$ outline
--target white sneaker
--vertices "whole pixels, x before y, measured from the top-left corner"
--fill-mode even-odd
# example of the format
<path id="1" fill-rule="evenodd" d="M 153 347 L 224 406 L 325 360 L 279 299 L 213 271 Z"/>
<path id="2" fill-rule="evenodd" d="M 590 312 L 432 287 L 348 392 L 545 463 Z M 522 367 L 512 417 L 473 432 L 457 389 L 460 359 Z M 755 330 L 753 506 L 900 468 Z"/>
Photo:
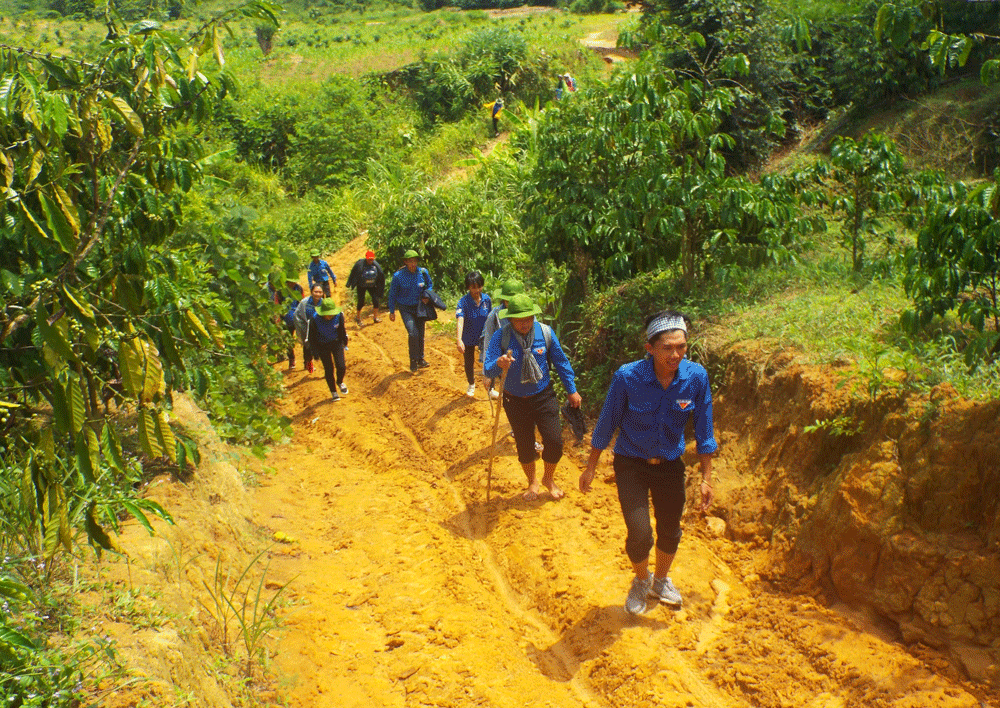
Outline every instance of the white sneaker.
<path id="1" fill-rule="evenodd" d="M 467 389 L 466 394 L 469 397 L 474 397 L 476 388 L 475 384 L 470 384 Z"/>
<path id="2" fill-rule="evenodd" d="M 339 390 L 341 394 L 345 395 L 349 393 L 349 390 L 346 384 L 342 383 L 340 384 L 339 385 Z"/>

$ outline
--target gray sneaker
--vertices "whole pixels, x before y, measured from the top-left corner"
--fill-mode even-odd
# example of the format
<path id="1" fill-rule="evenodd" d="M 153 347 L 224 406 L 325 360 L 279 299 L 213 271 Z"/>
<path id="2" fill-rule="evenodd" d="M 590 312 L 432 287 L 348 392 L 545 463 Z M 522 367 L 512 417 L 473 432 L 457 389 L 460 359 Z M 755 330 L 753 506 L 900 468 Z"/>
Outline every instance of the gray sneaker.
<path id="1" fill-rule="evenodd" d="M 668 576 L 665 578 L 654 578 L 649 591 L 649 596 L 657 598 L 661 602 L 678 607 L 682 605 L 682 597 Z"/>
<path id="2" fill-rule="evenodd" d="M 646 579 L 634 578 L 624 606 L 627 613 L 635 615 L 643 614 L 648 610 L 646 600 L 647 596 L 650 592 L 652 577 L 651 573 Z"/>
<path id="3" fill-rule="evenodd" d="M 338 393 L 334 391 L 331 396 L 331 401 L 334 402 L 340 401 L 340 397 Z"/>
<path id="4" fill-rule="evenodd" d="M 340 384 L 339 385 L 339 390 L 340 394 L 345 395 L 349 394 L 349 390 L 346 384 L 342 383 Z"/>

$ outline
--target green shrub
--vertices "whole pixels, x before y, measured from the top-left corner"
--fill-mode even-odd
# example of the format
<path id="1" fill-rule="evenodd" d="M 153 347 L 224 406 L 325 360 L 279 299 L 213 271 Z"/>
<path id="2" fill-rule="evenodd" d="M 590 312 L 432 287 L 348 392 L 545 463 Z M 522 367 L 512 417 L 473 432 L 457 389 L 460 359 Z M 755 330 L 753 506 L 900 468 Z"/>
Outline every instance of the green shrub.
<path id="1" fill-rule="evenodd" d="M 382 203 L 382 209 L 374 216 L 369 241 L 378 253 L 384 254 L 388 268 L 399 262 L 403 253 L 409 249 L 416 249 L 430 271 L 438 290 L 448 293 L 464 292 L 463 278 L 470 269 L 477 269 L 493 279 L 510 272 L 522 255 L 521 246 L 523 236 L 517 220 L 515 206 L 494 193 L 490 181 L 476 180 L 429 189 L 417 186 L 424 180 L 420 174 L 385 174 L 371 185 L 374 199 Z"/>

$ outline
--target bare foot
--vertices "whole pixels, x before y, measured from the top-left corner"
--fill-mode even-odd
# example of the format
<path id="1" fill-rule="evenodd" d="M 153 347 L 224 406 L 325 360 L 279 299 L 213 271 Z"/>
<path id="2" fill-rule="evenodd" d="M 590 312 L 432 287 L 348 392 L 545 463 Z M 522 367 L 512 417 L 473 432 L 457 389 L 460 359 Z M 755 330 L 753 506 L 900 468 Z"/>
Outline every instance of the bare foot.
<path id="1" fill-rule="evenodd" d="M 522 499 L 526 501 L 534 501 L 538 499 L 540 491 L 540 485 L 536 482 L 528 486 L 528 490 L 522 495 Z"/>
<path id="2" fill-rule="evenodd" d="M 547 474 L 543 476 L 541 483 L 549 490 L 551 495 L 554 500 L 558 500 L 564 497 L 565 493 L 554 483 L 554 470 L 552 475 Z"/>

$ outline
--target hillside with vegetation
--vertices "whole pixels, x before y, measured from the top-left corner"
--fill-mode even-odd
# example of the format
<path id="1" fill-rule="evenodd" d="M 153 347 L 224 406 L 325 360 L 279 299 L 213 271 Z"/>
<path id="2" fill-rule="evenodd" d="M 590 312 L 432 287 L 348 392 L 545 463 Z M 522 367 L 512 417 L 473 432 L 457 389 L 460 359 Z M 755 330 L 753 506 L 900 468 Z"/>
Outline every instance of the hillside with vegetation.
<path id="1" fill-rule="evenodd" d="M 0 555 L 0 695 L 19 706 L 328 704 L 511 705 L 544 691 L 554 705 L 636 705 L 653 695 L 662 705 L 971 706 L 995 702 L 1000 681 L 1000 449 L 1000 224 L 998 97 L 1000 10 L 994 3 L 662 0 L 632 6 L 582 0 L 530 8 L 477 0 L 454 6 L 322 2 L 164 3 L 7 0 L 0 4 L 0 181 L 6 194 L 0 236 Z M 529 506 L 517 502 L 512 445 L 499 443 L 498 502 L 485 503 L 479 471 L 492 456 L 489 401 L 464 402 L 447 314 L 434 332 L 439 375 L 405 378 L 399 325 L 352 330 L 353 399 L 335 412 L 320 405 L 322 380 L 283 372 L 289 337 L 272 294 L 288 277 L 300 281 L 311 251 L 328 254 L 340 278 L 367 247 L 390 269 L 414 247 L 450 304 L 461 295 L 466 271 L 483 271 L 489 292 L 512 275 L 523 281 L 571 356 L 588 415 L 596 414 L 615 368 L 639 356 L 643 316 L 669 305 L 692 317 L 692 356 L 713 376 L 721 451 L 718 495 L 707 520 L 690 511 L 690 533 L 710 554 L 686 567 L 695 596 L 686 615 L 631 625 L 620 614 L 619 524 L 612 496 Z M 429 570 L 401 578 L 408 591 L 391 599 L 377 583 L 398 573 L 383 540 L 405 529 L 404 560 Z M 298 519 L 297 505 L 331 521 L 320 529 Z M 557 75 L 573 75 L 578 89 L 556 98 Z M 334 624 L 344 636 L 331 644 L 316 641 Z M 489 108 L 500 97 L 504 105 L 495 134 Z M 342 591 L 321 587 L 334 573 Z"/>

